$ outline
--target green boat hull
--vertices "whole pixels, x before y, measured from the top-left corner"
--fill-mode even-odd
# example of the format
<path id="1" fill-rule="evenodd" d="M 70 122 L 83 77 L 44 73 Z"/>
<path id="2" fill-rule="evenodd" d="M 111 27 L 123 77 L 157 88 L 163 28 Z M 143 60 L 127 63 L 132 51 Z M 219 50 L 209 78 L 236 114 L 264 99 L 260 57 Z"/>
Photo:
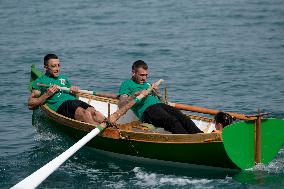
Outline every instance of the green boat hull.
<path id="1" fill-rule="evenodd" d="M 162 143 L 139 141 L 132 140 L 126 139 L 116 139 L 103 136 L 99 135 L 86 144 L 88 146 L 97 149 L 114 153 L 133 156 L 140 158 L 146 158 L 165 161 L 183 163 L 195 165 L 200 165 L 213 167 L 235 169 L 239 169 L 230 159 L 227 155 L 222 142 L 194 143 Z M 85 136 L 88 132 L 80 130 L 64 125 L 58 123 L 51 119 L 52 123 L 51 126 L 55 127 L 75 140 L 78 140 Z"/>

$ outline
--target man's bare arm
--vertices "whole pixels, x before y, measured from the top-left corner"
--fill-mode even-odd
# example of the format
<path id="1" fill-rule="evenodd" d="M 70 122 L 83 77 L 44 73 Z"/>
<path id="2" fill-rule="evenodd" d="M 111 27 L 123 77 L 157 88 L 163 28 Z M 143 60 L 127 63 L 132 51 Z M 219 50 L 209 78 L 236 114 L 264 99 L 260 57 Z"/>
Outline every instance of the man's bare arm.
<path id="1" fill-rule="evenodd" d="M 40 91 L 36 90 L 33 90 L 28 100 L 28 108 L 31 110 L 33 110 L 40 105 L 44 103 L 47 98 L 48 98 L 46 94 L 40 96 L 41 92 L 40 94 Z"/>
<path id="2" fill-rule="evenodd" d="M 131 96 L 129 96 L 125 94 L 121 95 L 120 94 L 118 105 L 119 108 L 124 106 L 125 105 L 131 100 L 134 98 Z"/>
<path id="3" fill-rule="evenodd" d="M 147 90 L 143 90 L 139 91 L 134 94 L 130 96 L 129 96 L 126 94 L 120 95 L 119 100 L 118 106 L 119 108 L 125 105 L 130 101 L 132 100 L 139 95 L 142 94 L 145 96 L 148 94 Z"/>
<path id="4" fill-rule="evenodd" d="M 46 93 L 45 93 L 41 95 L 41 92 L 37 90 L 33 90 L 28 100 L 28 107 L 31 111 L 32 110 L 45 103 L 46 100 L 51 96 L 58 90 L 56 85 L 53 85 L 47 89 Z"/>

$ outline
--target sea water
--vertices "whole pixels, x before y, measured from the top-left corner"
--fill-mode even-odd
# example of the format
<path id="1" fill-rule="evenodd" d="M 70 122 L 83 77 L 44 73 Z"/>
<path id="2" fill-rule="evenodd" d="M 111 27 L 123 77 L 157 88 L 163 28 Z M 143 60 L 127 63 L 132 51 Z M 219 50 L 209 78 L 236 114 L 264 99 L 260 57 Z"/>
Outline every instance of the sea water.
<path id="1" fill-rule="evenodd" d="M 270 117 L 284 118 L 284 5 L 283 0 L 194 0 L 190 1 L 186 0 L 142 0 L 138 1 L 128 0 L 119 1 L 99 0 L 76 1 L 72 0 L 51 0 L 47 1 L 31 0 L 27 1 L 15 0 L 0 0 L 0 7 L 0 129 L 0 188 L 9 188 L 57 156 L 74 143 L 73 139 L 51 128 L 49 123 L 38 111 L 33 117 L 27 106 L 27 99 L 29 95 L 27 88 L 31 64 L 42 70 L 44 54 L 55 53 L 60 57 L 62 73 L 70 78 L 73 84 L 79 86 L 83 89 L 116 93 L 122 81 L 131 77 L 131 65 L 135 60 L 142 59 L 148 63 L 150 68 L 149 82 L 162 78 L 169 87 L 168 100 L 192 105 L 250 114 L 255 112 L 259 109 L 264 112 L 271 112 Z M 84 147 L 42 183 L 38 188 L 282 188 L 284 184 L 284 155 L 283 148 L 268 166 L 259 165 L 251 169 L 236 174 L 220 175 L 213 170 L 202 172 L 192 168 L 170 168 L 166 165 L 155 165 L 105 154 Z"/>

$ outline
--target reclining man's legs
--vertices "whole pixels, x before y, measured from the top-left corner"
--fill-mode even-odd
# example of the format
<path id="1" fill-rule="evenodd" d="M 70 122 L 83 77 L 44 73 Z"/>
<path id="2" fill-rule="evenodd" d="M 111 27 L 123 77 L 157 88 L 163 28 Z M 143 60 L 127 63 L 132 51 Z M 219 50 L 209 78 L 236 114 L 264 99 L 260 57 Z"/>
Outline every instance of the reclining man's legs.
<path id="1" fill-rule="evenodd" d="M 94 109 L 96 108 L 90 107 L 86 108 L 88 109 L 83 109 L 82 107 L 78 107 L 75 112 L 75 114 L 74 116 L 76 120 L 83 121 L 87 123 L 95 124 L 95 125 L 100 123 L 104 121 L 105 119 L 105 117 L 99 112 Z"/>

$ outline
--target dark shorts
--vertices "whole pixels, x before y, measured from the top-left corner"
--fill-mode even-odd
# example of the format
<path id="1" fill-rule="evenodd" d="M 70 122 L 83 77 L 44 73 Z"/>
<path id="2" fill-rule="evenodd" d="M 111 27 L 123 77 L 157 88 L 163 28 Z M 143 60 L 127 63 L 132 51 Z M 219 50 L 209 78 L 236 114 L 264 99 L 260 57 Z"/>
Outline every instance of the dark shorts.
<path id="1" fill-rule="evenodd" d="M 87 104 L 87 103 L 80 100 L 68 100 L 64 102 L 59 106 L 59 107 L 57 111 L 57 113 L 58 113 L 65 116 L 70 118 L 75 119 L 74 114 L 75 116 L 75 112 L 78 107 L 80 107 L 84 109 L 87 109 L 88 107 L 92 107 L 91 105 Z"/>

